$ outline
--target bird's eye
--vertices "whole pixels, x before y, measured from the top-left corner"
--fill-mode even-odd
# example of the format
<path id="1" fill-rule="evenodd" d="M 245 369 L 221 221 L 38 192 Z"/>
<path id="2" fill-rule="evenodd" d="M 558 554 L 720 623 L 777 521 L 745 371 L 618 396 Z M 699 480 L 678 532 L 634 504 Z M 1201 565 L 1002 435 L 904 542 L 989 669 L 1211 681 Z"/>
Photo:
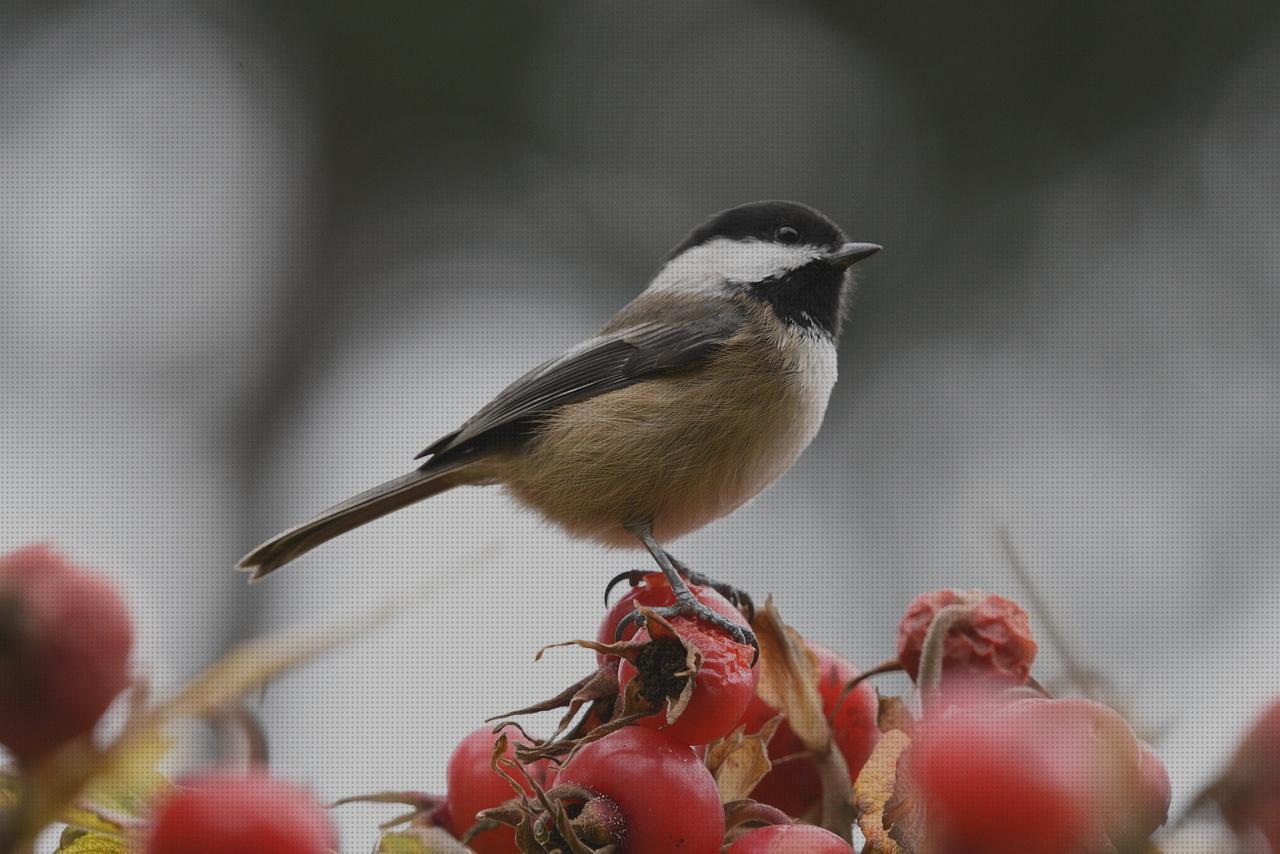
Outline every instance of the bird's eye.
<path id="1" fill-rule="evenodd" d="M 785 244 L 796 244 L 799 240 L 799 233 L 795 228 L 788 226 L 781 226 L 775 233 L 775 239 L 779 242 Z"/>

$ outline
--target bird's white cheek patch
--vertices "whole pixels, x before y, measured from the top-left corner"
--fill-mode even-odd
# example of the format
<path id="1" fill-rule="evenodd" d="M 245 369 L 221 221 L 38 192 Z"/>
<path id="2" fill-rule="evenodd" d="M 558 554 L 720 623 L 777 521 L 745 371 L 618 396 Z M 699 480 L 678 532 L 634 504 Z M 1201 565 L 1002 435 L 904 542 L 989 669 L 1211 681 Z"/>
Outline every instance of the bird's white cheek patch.
<path id="1" fill-rule="evenodd" d="M 724 285 L 757 282 L 797 268 L 814 260 L 822 254 L 822 250 L 811 246 L 787 246 L 763 241 L 741 241 L 719 238 L 687 250 L 671 260 L 655 278 L 648 290 L 668 290 L 718 292 Z"/>

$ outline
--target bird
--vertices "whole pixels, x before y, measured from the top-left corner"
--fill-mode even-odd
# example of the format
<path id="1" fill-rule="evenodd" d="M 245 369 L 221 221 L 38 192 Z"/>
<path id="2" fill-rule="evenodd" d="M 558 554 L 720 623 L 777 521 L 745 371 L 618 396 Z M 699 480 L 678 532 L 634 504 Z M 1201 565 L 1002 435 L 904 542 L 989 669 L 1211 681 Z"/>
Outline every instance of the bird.
<path id="1" fill-rule="evenodd" d="M 404 507 L 464 485 L 496 485 L 572 535 L 616 547 L 640 547 L 647 551 L 671 585 L 675 604 L 657 611 L 662 617 L 687 616 L 717 626 L 739 642 L 759 646 L 751 630 L 713 611 L 694 597 L 685 580 L 692 575 L 663 545 L 733 512 L 788 471 L 821 427 L 837 374 L 837 347 L 854 287 L 851 267 L 881 250 L 879 244 L 852 242 L 831 219 L 809 206 L 789 201 L 759 201 L 722 210 L 696 227 L 669 254 L 649 285 L 592 337 L 521 375 L 457 428 L 420 451 L 416 469 L 360 493 L 267 540 L 238 562 L 256 581 L 333 538 Z"/>

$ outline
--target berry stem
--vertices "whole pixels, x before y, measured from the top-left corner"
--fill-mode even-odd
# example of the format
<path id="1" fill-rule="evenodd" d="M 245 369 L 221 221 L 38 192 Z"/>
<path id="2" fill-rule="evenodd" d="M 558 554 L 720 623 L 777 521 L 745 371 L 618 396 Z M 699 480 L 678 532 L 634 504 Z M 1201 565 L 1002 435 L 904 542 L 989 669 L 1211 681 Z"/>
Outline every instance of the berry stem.
<path id="1" fill-rule="evenodd" d="M 975 605 L 969 602 L 960 602 L 946 606 L 938 611 L 930 624 L 923 644 L 917 678 L 922 703 L 927 709 L 936 698 L 941 688 L 946 639 L 951 630 L 971 619 Z"/>

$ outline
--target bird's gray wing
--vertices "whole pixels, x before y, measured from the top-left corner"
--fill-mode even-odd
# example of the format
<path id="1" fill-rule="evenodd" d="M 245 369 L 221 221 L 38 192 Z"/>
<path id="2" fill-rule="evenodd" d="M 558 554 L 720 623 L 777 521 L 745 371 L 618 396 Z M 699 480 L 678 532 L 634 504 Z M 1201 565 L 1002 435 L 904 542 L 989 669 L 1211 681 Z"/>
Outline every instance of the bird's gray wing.
<path id="1" fill-rule="evenodd" d="M 536 367 L 507 387 L 459 428 L 420 452 L 417 457 L 448 452 L 457 449 L 494 429 L 546 413 L 558 407 L 631 385 L 654 375 L 691 368 L 703 362 L 742 328 L 746 316 L 733 302 L 717 301 L 700 306 L 673 306 L 657 319 L 631 323 L 620 328 L 608 327 L 605 332 L 578 345 L 561 356 Z"/>

